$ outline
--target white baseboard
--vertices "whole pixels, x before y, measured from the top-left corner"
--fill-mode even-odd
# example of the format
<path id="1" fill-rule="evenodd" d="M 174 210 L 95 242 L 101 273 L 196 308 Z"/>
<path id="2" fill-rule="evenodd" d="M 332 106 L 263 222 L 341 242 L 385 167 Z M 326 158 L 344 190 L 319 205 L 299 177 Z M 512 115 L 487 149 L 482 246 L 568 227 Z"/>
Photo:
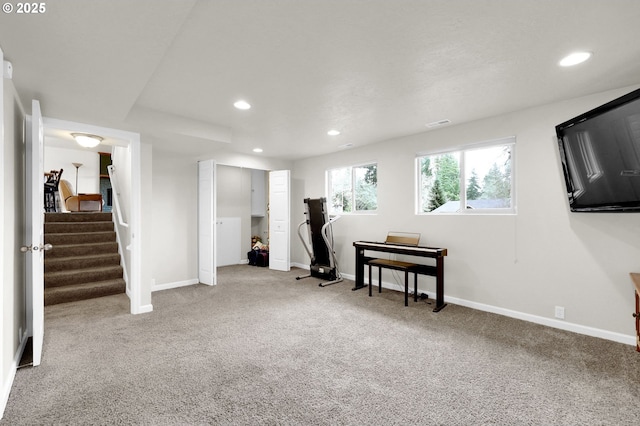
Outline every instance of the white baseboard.
<path id="1" fill-rule="evenodd" d="M 634 346 L 636 345 L 636 337 L 631 335 L 627 335 L 564 321 L 556 319 L 543 317 L 480 303 L 453 297 L 449 297 L 445 295 L 444 299 L 446 303 L 450 303 L 478 310 L 497 314 L 538 324 L 554 328 L 603 339 Z M 404 292 L 404 288 L 394 283 L 383 282 L 383 288 L 397 291 Z M 435 292 L 417 290 L 421 293 L 427 294 L 431 298 L 436 298 Z M 343 278 L 351 280 L 355 280 L 355 276 L 348 274 L 342 274 Z M 372 281 L 373 285 L 378 285 L 378 281 L 374 279 Z"/>
<path id="2" fill-rule="evenodd" d="M 171 289 L 197 284 L 199 283 L 199 279 L 191 279 L 189 280 L 181 281 L 162 284 L 157 285 L 157 284 L 153 285 L 151 290 L 152 292 Z"/>
<path id="3" fill-rule="evenodd" d="M 6 408 L 14 380 L 17 372 L 17 368 L 24 352 L 28 339 L 26 330 L 21 338 L 21 342 L 17 350 L 12 363 L 9 369 L 7 376 L 2 378 L 2 385 L 0 391 L 0 419 L 2 419 Z"/>
<path id="4" fill-rule="evenodd" d="M 614 332 L 568 322 L 556 319 L 543 317 L 488 305 L 456 298 L 447 298 L 445 295 L 445 301 L 483 311 L 493 313 L 542 325 L 571 332 L 604 339 L 634 346 L 636 345 L 636 340 L 634 336 Z"/>
<path id="5" fill-rule="evenodd" d="M 141 305 L 138 312 L 136 313 L 140 314 L 149 313 L 153 311 L 153 306 L 152 304 L 148 304 L 146 305 Z"/>

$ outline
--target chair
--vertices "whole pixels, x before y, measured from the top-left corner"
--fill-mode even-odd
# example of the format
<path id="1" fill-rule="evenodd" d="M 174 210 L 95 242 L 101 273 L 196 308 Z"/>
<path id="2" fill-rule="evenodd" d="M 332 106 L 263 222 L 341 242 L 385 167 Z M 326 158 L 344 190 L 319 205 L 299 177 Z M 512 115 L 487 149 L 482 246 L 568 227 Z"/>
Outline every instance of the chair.
<path id="1" fill-rule="evenodd" d="M 369 268 L 369 296 L 372 297 L 372 267 L 379 267 L 378 271 L 379 293 L 381 293 L 382 287 L 382 269 L 387 269 L 403 271 L 405 276 L 404 304 L 408 307 L 408 277 L 410 272 L 414 272 L 414 301 L 417 294 L 417 272 L 418 264 L 396 260 L 382 259 L 375 258 L 368 261 L 367 264 Z M 385 240 L 385 244 L 407 245 L 412 246 L 417 246 L 420 238 L 420 234 L 400 233 L 390 232 Z"/>
<path id="2" fill-rule="evenodd" d="M 46 180 L 44 184 L 44 202 L 45 212 L 54 212 L 58 211 L 58 207 L 56 204 L 56 199 L 55 195 L 58 191 L 59 183 L 64 169 L 60 169 L 59 171 L 55 170 L 51 170 L 49 173 L 45 173 Z"/>
<path id="3" fill-rule="evenodd" d="M 67 180 L 61 180 L 59 184 L 59 190 L 62 202 L 66 208 L 67 211 L 75 212 L 94 211 L 102 211 L 102 194 L 75 194 L 71 185 Z"/>

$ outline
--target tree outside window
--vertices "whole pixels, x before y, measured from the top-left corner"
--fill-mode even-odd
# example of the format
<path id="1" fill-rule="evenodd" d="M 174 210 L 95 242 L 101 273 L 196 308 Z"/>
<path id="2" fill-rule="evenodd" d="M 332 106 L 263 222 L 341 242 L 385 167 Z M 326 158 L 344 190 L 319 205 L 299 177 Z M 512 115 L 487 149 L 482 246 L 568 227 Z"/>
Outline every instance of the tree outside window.
<path id="1" fill-rule="evenodd" d="M 512 160 L 515 147 L 515 138 L 509 138 L 498 143 L 481 147 L 434 155 L 418 157 L 419 176 L 418 213 L 427 213 L 463 212 L 470 210 L 498 211 L 513 210 L 513 187 Z M 464 202 L 465 209 L 461 208 Z"/>
<path id="2" fill-rule="evenodd" d="M 329 170 L 327 173 L 330 205 L 329 209 L 331 214 L 337 214 L 370 211 L 375 211 L 377 208 L 377 164 L 368 164 L 368 165 L 348 167 Z"/>

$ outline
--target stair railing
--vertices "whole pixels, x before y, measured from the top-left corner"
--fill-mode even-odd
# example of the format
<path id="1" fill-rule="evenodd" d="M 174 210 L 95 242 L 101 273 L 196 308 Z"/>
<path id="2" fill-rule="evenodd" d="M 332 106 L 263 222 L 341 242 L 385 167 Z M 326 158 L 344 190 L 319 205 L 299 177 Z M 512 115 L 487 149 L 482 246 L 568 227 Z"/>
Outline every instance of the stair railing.
<path id="1" fill-rule="evenodd" d="M 116 218 L 120 226 L 127 227 L 129 226 L 124 217 L 120 205 L 120 190 L 119 186 L 117 182 L 117 178 L 114 165 L 108 165 L 107 168 L 109 176 L 111 182 L 113 201 L 115 206 L 116 214 Z"/>
<path id="2" fill-rule="evenodd" d="M 122 264 L 124 274 L 124 278 L 127 288 L 127 293 L 129 293 L 129 286 L 128 271 L 126 263 L 126 257 L 120 249 L 124 246 L 122 243 L 123 239 L 120 233 L 120 227 L 127 229 L 129 226 L 122 212 L 120 201 L 120 188 L 118 183 L 116 169 L 114 165 L 108 165 L 107 167 L 112 189 L 112 199 L 115 210 L 116 224 L 115 228 L 118 245 L 118 249 Z M 126 245 L 126 250 L 130 252 L 131 250 L 131 245 Z"/>

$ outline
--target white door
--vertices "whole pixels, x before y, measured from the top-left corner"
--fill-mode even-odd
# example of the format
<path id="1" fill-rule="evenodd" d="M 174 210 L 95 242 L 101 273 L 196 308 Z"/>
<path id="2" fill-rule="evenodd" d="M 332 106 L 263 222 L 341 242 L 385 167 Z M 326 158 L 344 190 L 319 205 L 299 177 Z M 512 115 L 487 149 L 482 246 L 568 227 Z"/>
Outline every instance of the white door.
<path id="1" fill-rule="evenodd" d="M 241 261 L 242 257 L 241 248 L 241 229 L 242 222 L 240 217 L 218 217 L 216 220 L 216 267 L 232 265 L 238 265 Z"/>
<path id="2" fill-rule="evenodd" d="M 41 363 L 44 332 L 44 225 L 44 179 L 43 171 L 44 126 L 39 101 L 32 100 L 32 117 L 27 117 L 26 136 L 26 186 L 27 190 L 26 199 L 26 229 L 25 246 L 22 251 L 26 251 L 27 312 L 27 326 L 32 337 L 33 353 L 33 365 L 37 367 Z"/>
<path id="3" fill-rule="evenodd" d="M 198 278 L 200 283 L 210 285 L 217 285 L 216 262 L 216 188 L 215 184 L 216 164 L 214 160 L 198 161 Z"/>
<path id="4" fill-rule="evenodd" d="M 282 170 L 269 172 L 269 265 L 270 269 L 285 271 L 290 271 L 290 170 Z"/>

